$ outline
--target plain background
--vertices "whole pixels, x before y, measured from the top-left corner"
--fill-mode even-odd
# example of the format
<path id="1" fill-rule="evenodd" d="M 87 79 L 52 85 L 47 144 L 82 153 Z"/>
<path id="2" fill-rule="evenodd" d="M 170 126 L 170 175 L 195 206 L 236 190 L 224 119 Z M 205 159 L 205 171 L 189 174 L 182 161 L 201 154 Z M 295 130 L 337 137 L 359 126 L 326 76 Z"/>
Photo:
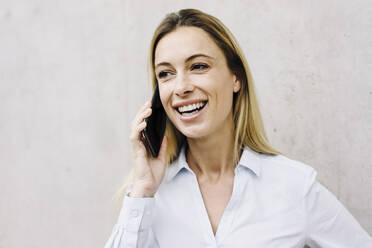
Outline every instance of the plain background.
<path id="1" fill-rule="evenodd" d="M 0 244 L 0 248 L 83 247 L 97 248 L 103 246 L 110 234 L 118 216 L 111 198 L 131 167 L 131 153 L 128 140 L 130 123 L 139 108 L 151 95 L 147 66 L 149 44 L 154 30 L 166 13 L 188 7 L 197 8 L 216 16 L 229 27 L 243 48 L 253 75 L 267 132 L 274 147 L 291 157 L 313 166 L 318 172 L 318 179 L 337 196 L 368 232 L 372 234 L 372 98 L 372 3 L 368 0 L 348 0 L 210 1 L 190 0 L 186 1 L 80 0 L 0 0 Z"/>

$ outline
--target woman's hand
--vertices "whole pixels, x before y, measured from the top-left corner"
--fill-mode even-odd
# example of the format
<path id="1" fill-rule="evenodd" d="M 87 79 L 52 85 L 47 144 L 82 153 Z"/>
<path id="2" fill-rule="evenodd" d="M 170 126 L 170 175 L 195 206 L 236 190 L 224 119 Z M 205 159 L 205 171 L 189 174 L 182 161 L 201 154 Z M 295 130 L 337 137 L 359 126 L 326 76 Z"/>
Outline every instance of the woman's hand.
<path id="1" fill-rule="evenodd" d="M 151 105 L 151 101 L 149 101 L 140 109 L 132 123 L 130 138 L 133 153 L 134 171 L 134 179 L 131 193 L 130 194 L 131 197 L 153 197 L 155 194 L 164 176 L 166 168 L 166 159 L 167 137 L 164 136 L 159 153 L 158 158 L 153 158 L 151 154 L 147 152 L 146 148 L 141 139 L 141 132 L 146 126 L 145 118 L 149 117 L 152 113 Z"/>

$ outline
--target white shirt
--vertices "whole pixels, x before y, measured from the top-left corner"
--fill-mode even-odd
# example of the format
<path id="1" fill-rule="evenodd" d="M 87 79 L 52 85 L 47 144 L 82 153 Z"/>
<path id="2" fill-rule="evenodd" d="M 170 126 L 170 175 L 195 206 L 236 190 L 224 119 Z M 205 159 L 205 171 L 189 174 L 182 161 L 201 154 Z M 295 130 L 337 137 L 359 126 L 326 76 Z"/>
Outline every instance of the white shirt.
<path id="1" fill-rule="evenodd" d="M 200 191 L 196 176 L 187 164 L 185 157 L 185 147 L 183 147 L 177 160 L 169 166 L 156 194 L 151 198 L 134 198 L 125 196 L 119 218 L 104 248 L 240 248 L 303 248 L 305 244 L 313 248 L 372 248 L 372 239 L 340 202 L 323 186 L 316 179 L 316 171 L 308 165 L 289 159 L 281 155 L 266 155 L 255 152 L 249 148 L 245 148 L 235 171 L 233 191 L 229 202 L 218 225 L 216 235 L 214 235 Z"/>

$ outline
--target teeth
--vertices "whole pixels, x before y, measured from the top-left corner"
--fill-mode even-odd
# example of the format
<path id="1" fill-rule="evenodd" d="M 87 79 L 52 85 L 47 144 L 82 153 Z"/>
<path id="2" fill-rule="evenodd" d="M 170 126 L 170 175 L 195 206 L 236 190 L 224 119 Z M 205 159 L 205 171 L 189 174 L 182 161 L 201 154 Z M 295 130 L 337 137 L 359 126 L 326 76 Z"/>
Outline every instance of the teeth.
<path id="1" fill-rule="evenodd" d="M 187 111 L 191 111 L 201 107 L 205 105 L 205 103 L 201 102 L 200 103 L 192 104 L 184 106 L 178 108 L 178 111 L 182 113 L 183 112 Z"/>
<path id="2" fill-rule="evenodd" d="M 194 115 L 194 113 L 198 112 L 197 110 L 196 112 L 186 113 L 181 113 L 183 114 L 181 115 L 186 117 Z"/>

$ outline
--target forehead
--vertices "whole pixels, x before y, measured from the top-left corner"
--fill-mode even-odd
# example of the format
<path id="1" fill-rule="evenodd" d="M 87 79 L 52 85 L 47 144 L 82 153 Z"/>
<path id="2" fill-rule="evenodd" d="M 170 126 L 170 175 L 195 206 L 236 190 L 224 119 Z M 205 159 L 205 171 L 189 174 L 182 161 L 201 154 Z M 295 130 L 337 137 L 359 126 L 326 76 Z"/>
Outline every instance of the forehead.
<path id="1" fill-rule="evenodd" d="M 194 54 L 202 53 L 216 58 L 220 58 L 223 54 L 220 48 L 216 44 L 209 34 L 204 31 L 203 29 L 195 27 L 180 27 L 166 35 L 159 41 L 155 51 L 155 64 L 166 61 L 166 62 L 170 62 L 175 61 L 178 59 L 184 59 Z"/>

